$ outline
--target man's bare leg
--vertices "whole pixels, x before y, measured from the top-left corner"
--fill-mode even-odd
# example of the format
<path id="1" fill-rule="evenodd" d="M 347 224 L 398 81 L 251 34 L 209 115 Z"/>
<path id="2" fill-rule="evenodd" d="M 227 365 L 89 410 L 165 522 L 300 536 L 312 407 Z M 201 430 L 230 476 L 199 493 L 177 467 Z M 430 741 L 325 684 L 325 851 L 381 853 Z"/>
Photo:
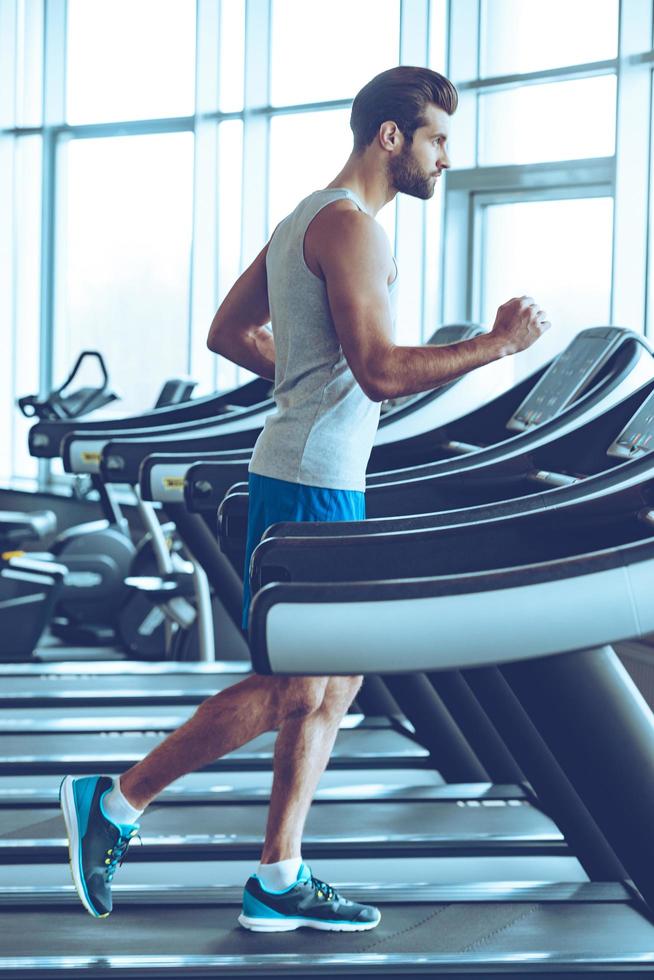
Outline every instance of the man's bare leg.
<path id="1" fill-rule="evenodd" d="M 362 677 L 336 677 L 328 679 L 323 700 L 317 710 L 298 716 L 291 715 L 282 725 L 276 740 L 274 759 L 274 776 L 264 845 L 261 860 L 261 864 L 270 864 L 300 856 L 303 829 L 316 788 L 331 754 L 340 723 L 361 685 Z"/>
<path id="2" fill-rule="evenodd" d="M 293 719 L 300 731 L 304 721 L 319 709 L 323 702 L 328 679 L 323 677 L 266 677 L 253 675 L 207 699 L 187 722 L 169 736 L 142 760 L 120 776 L 120 788 L 123 795 L 135 809 L 142 810 L 167 786 L 182 775 L 201 768 L 216 759 L 233 751 L 262 733 L 282 728 L 287 718 Z M 314 741 L 310 736 L 301 743 L 308 746 Z"/>
<path id="3" fill-rule="evenodd" d="M 112 909 L 112 881 L 132 837 L 137 833 L 138 814 L 172 781 L 231 751 L 265 731 L 280 729 L 275 750 L 275 777 L 263 858 L 270 874 L 281 875 L 280 859 L 300 854 L 302 830 L 316 785 L 329 757 L 340 721 L 359 686 L 358 678 L 295 677 L 291 678 L 253 676 L 203 702 L 190 720 L 123 775 L 119 785 L 107 788 L 111 781 L 107 776 L 64 777 L 59 791 L 68 837 L 73 882 L 83 905 L 93 917 L 109 915 Z M 313 878 L 301 876 L 290 896 L 291 907 L 278 911 L 265 903 L 275 902 L 274 892 L 262 891 L 261 881 L 255 875 L 246 882 L 243 910 L 238 921 L 249 930 L 276 931 L 308 925 L 318 928 L 359 930 L 374 928 L 380 920 L 379 909 L 342 900 L 330 887 L 319 886 Z M 306 905 L 317 908 L 306 922 Z M 260 889 L 260 898 L 251 892 Z"/>
<path id="4" fill-rule="evenodd" d="M 270 933 L 307 927 L 340 931 L 363 931 L 375 928 L 381 920 L 380 910 L 372 905 L 363 905 L 343 897 L 328 883 L 315 878 L 301 860 L 301 843 L 304 824 L 316 786 L 327 763 L 342 718 L 360 686 L 360 677 L 339 677 L 328 680 L 322 704 L 301 718 L 289 717 L 281 727 L 275 748 L 273 789 L 262 859 L 256 874 L 249 877 L 244 889 L 242 911 L 238 918 L 239 924 L 250 930 Z"/>

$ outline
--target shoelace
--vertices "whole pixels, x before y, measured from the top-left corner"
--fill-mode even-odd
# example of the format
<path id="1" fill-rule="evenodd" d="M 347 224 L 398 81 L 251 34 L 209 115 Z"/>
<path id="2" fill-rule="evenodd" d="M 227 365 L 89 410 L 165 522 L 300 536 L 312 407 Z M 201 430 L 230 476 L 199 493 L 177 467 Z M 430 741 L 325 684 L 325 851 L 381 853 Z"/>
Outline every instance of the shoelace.
<path id="1" fill-rule="evenodd" d="M 319 897 L 325 897 L 328 901 L 332 901 L 337 895 L 336 891 L 328 884 L 318 879 L 312 875 L 311 878 L 311 883 L 313 887 L 317 892 Z"/>
<path id="2" fill-rule="evenodd" d="M 137 836 L 142 843 L 140 835 L 138 832 L 139 828 L 135 827 L 128 835 L 119 835 L 118 839 L 113 847 L 107 850 L 105 862 L 106 867 L 105 872 L 107 881 L 111 881 L 116 871 L 122 864 L 124 860 L 128 846 L 132 839 Z"/>

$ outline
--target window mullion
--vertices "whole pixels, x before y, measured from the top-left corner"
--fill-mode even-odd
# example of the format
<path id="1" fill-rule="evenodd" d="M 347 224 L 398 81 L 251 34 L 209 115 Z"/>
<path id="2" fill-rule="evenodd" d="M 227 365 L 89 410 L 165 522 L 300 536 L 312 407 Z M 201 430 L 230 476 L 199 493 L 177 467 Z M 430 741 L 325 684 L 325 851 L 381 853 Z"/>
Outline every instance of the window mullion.
<path id="1" fill-rule="evenodd" d="M 218 289 L 218 200 L 218 124 L 215 117 L 219 104 L 220 5 L 213 0 L 197 0 L 196 41 L 196 87 L 194 155 L 193 229 L 190 290 L 189 339 L 189 370 L 203 388 L 216 388 L 217 358 L 207 351 L 204 341 L 213 315 Z"/>
<path id="2" fill-rule="evenodd" d="M 617 96 L 614 210 L 613 263 L 611 317 L 613 323 L 640 331 L 645 329 L 646 304 L 648 215 L 644 202 L 648 199 L 651 103 L 651 73 L 647 65 L 635 62 L 631 57 L 642 51 L 643 38 L 652 38 L 652 0 L 622 0 L 620 12 L 620 42 Z"/>
<path id="3" fill-rule="evenodd" d="M 441 322 L 446 323 L 460 322 L 468 316 L 467 278 L 472 257 L 471 248 L 470 202 L 468 194 L 456 190 L 451 182 L 452 173 L 448 173 L 445 179 L 444 195 L 443 256 L 441 285 Z M 448 14 L 448 75 L 455 83 L 476 78 L 478 73 L 479 51 L 480 0 L 450 0 Z M 454 169 L 475 167 L 477 155 L 477 94 L 473 91 L 461 91 L 457 111 L 453 121 L 450 153 Z"/>
<path id="4" fill-rule="evenodd" d="M 398 295 L 397 320 L 399 334 L 403 344 L 419 344 L 424 337 L 424 270 L 423 265 L 426 210 L 425 203 L 419 199 L 400 194 L 396 199 L 396 223 L 394 248 L 401 276 Z M 400 8 L 400 40 L 399 63 L 420 66 L 428 65 L 429 49 L 429 0 L 402 0 Z"/>
<path id="5" fill-rule="evenodd" d="M 271 0 L 246 0 L 245 67 L 245 89 L 243 149 L 243 185 L 241 269 L 250 263 L 263 246 L 269 233 L 268 224 L 268 186 L 269 118 L 270 88 L 271 32 L 272 6 Z"/>
<path id="6" fill-rule="evenodd" d="M 43 96 L 42 205 L 41 270 L 40 298 L 41 306 L 39 384 L 41 396 L 45 396 L 52 389 L 54 340 L 55 277 L 56 168 L 57 142 L 57 128 L 65 124 L 66 31 L 67 0 L 45 0 Z M 39 482 L 43 484 L 48 481 L 50 470 L 49 460 L 41 460 L 39 464 Z"/>

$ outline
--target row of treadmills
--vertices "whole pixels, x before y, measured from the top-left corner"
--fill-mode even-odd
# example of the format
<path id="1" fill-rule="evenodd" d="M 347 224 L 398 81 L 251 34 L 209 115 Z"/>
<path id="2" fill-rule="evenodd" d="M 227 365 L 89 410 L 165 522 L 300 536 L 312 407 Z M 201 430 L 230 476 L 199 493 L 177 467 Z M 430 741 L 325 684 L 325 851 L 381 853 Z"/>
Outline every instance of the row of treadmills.
<path id="1" fill-rule="evenodd" d="M 134 418 L 40 422 L 29 433 L 32 455 L 63 459 L 66 470 L 132 488 L 153 535 L 163 513 L 174 522 L 196 573 L 198 618 L 185 660 L 0 663 L 0 976 L 12 977 L 296 976 L 517 975 L 609 977 L 654 971 L 654 715 L 611 645 L 648 636 L 654 627 L 654 357 L 641 335 L 623 328 L 584 329 L 553 361 L 507 387 L 499 364 L 489 365 L 442 389 L 386 406 L 370 462 L 365 523 L 283 524 L 269 529 L 253 560 L 249 649 L 238 628 L 247 518 L 247 459 L 270 405 L 261 381 L 230 397 L 212 396 Z M 342 727 L 307 823 L 304 852 L 315 873 L 353 897 L 380 905 L 383 921 L 373 933 L 248 933 L 236 924 L 244 880 L 259 857 L 270 785 L 274 732 L 167 788 L 142 818 L 142 844 L 134 843 L 114 886 L 115 912 L 105 921 L 84 914 L 71 884 L 56 792 L 64 773 L 122 772 L 186 719 L 204 698 L 243 677 L 253 667 L 262 673 L 364 673 L 367 681 Z M 175 587 L 163 557 L 155 590 L 164 602 Z M 451 326 L 433 339 L 443 344 L 472 334 L 474 327 Z"/>

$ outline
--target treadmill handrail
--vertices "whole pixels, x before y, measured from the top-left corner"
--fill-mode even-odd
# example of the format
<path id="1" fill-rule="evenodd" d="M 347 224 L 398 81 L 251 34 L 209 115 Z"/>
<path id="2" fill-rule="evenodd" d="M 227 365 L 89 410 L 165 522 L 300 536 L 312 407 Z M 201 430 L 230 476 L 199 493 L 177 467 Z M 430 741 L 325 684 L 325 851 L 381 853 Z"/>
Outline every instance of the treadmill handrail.
<path id="1" fill-rule="evenodd" d="M 495 488 L 500 484 L 506 497 L 511 498 L 516 496 L 515 486 L 535 467 L 534 451 L 551 447 L 559 441 L 572 438 L 589 426 L 597 425 L 597 419 L 609 413 L 619 414 L 623 405 L 628 405 L 642 393 L 642 400 L 650 394 L 654 383 L 654 359 L 637 362 L 648 378 L 633 390 L 640 379 L 638 369 L 612 392 L 609 402 L 595 418 L 577 419 L 577 425 L 569 425 L 570 419 L 561 416 L 562 433 L 557 423 L 539 430 L 515 435 L 510 441 L 513 452 L 497 460 L 488 459 L 488 454 L 476 453 L 474 457 L 443 461 L 451 465 L 444 467 L 433 463 L 434 473 L 424 474 L 426 467 L 416 467 L 404 472 L 402 479 L 398 478 L 399 471 L 392 473 L 393 480 L 378 485 L 372 475 L 367 476 L 366 498 L 370 512 L 375 513 L 375 507 L 385 507 L 387 496 L 398 497 L 407 496 L 413 508 L 413 495 L 418 493 L 429 501 L 424 512 L 429 513 L 440 509 L 437 502 L 439 487 L 444 493 L 455 488 L 464 496 L 471 486 L 471 478 Z M 194 513 L 215 511 L 223 500 L 229 480 L 234 478 L 234 469 L 227 463 L 213 461 L 209 457 L 192 464 L 186 472 L 184 495 L 187 508 Z M 625 394 L 621 389 L 629 379 L 632 383 Z M 616 430 L 624 424 L 624 418 L 616 424 Z M 416 507 L 412 514 L 420 514 L 420 508 Z M 411 515 L 403 511 L 404 518 Z M 628 412 L 635 411 L 632 405 Z"/>
<path id="2" fill-rule="evenodd" d="M 654 605 L 651 601 L 651 584 L 654 573 L 654 540 L 650 539 L 618 547 L 553 561 L 498 570 L 421 579 L 326 583 L 278 583 L 265 586 L 252 599 L 249 624 L 250 646 L 254 669 L 259 673 L 312 674 L 400 673 L 470 667 L 513 662 L 595 647 L 645 635 L 654 630 Z"/>
<path id="3" fill-rule="evenodd" d="M 590 500 L 597 494 L 603 494 L 608 489 L 627 489 L 640 484 L 653 465 L 652 458 L 647 456 L 625 461 L 624 465 L 616 466 L 567 486 L 557 486 L 525 496 L 519 496 L 477 505 L 408 516 L 369 518 L 363 521 L 338 522 L 338 535 L 364 536 L 385 533 L 427 529 L 509 516 L 522 512 L 531 512 L 550 507 L 565 507 L 582 498 Z M 335 526 L 326 522 L 281 522 L 266 529 L 262 541 L 269 537 L 322 539 L 334 536 Z M 228 494 L 218 509 L 229 514 L 230 498 Z M 242 490 L 233 494 L 244 496 Z"/>
<path id="4" fill-rule="evenodd" d="M 257 396 L 259 387 L 264 391 L 271 383 L 259 378 L 228 392 L 214 393 L 188 401 L 183 404 L 152 409 L 137 415 L 104 419 L 74 420 L 43 420 L 31 427 L 29 435 L 30 452 L 41 444 L 41 448 L 56 446 L 57 455 L 63 436 L 74 430 L 80 432 L 91 431 L 100 432 L 119 428 L 120 430 L 167 424 L 173 425 L 181 419 L 200 419 L 216 415 L 222 406 L 237 404 L 253 390 Z M 31 454 L 38 456 L 44 454 L 36 452 Z"/>
<path id="5" fill-rule="evenodd" d="M 239 421 L 269 410 L 272 403 L 269 399 L 237 410 L 205 419 L 193 419 L 183 422 L 173 422 L 169 425 L 143 426 L 125 431 L 119 428 L 100 430 L 89 429 L 85 430 L 74 429 L 64 435 L 61 441 L 62 456 L 65 447 L 75 442 L 97 442 L 101 440 L 105 443 L 120 439 L 126 442 L 135 442 L 139 439 L 150 441 L 163 441 L 167 438 L 176 439 L 179 433 L 188 433 L 191 437 L 194 432 L 202 433 L 207 429 L 220 428 L 230 422 Z"/>
<path id="6" fill-rule="evenodd" d="M 269 581 L 294 581 L 331 582 L 392 578 L 418 578 L 530 564 L 559 557 L 571 557 L 587 546 L 589 523 L 597 540 L 597 550 L 611 546 L 619 524 L 631 524 L 645 536 L 649 533 L 637 524 L 637 512 L 654 504 L 654 455 L 638 481 L 625 489 L 620 480 L 588 499 L 582 494 L 563 505 L 553 504 L 528 513 L 494 515 L 472 522 L 450 524 L 445 517 L 442 526 L 364 535 L 340 535 L 336 524 L 334 537 L 277 537 L 274 524 L 253 553 L 251 569 L 251 589 L 253 595 Z"/>
<path id="7" fill-rule="evenodd" d="M 194 431 L 201 433 L 207 429 L 211 429 L 214 422 L 221 425 L 235 418 L 248 417 L 245 413 L 254 408 L 270 411 L 274 408 L 274 400 L 270 398 L 251 406 L 245 406 L 244 411 L 232 411 L 224 418 L 219 416 L 215 419 L 203 415 L 200 419 L 187 422 L 174 422 L 167 426 L 156 424 L 139 427 L 129 427 L 129 431 L 124 431 L 120 424 L 113 426 L 102 426 L 108 439 L 133 440 L 177 440 L 180 431 L 190 434 Z M 448 389 L 452 385 L 444 385 L 409 397 L 410 401 L 391 409 L 380 419 L 379 427 L 383 428 L 394 421 L 400 420 L 426 406 Z M 79 426 L 72 432 L 66 433 L 61 440 L 61 455 L 69 458 L 70 452 L 64 449 L 66 439 L 71 435 L 80 440 L 87 438 L 91 441 L 97 441 L 100 435 L 96 429 Z M 210 433 L 206 438 L 212 438 Z M 482 328 L 477 328 L 480 333 Z"/>

